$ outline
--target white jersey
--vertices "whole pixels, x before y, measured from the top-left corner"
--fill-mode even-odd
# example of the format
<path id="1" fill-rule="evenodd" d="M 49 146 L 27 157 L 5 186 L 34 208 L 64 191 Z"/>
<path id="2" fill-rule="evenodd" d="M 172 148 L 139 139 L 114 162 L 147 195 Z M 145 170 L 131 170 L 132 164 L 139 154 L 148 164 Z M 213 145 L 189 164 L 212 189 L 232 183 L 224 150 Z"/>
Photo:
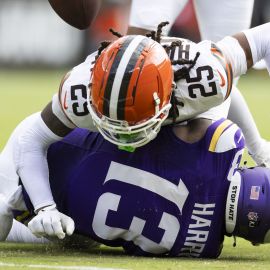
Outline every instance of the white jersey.
<path id="1" fill-rule="evenodd" d="M 197 57 L 196 62 L 188 72 L 186 77 L 175 81 L 176 84 L 175 95 L 177 107 L 177 116 L 176 121 L 181 122 L 192 118 L 220 104 L 229 97 L 232 84 L 232 70 L 230 64 L 226 62 L 225 58 L 216 45 L 209 41 L 205 41 L 197 44 L 185 39 L 175 38 L 163 38 L 162 45 L 169 44 L 173 41 L 180 41 L 181 45 L 171 50 L 170 55 L 171 60 L 177 60 L 182 59 L 191 63 Z M 87 57 L 85 61 L 72 69 L 70 73 L 64 80 L 61 85 L 58 98 L 53 97 L 53 110 L 57 117 L 61 119 L 57 112 L 63 111 L 70 123 L 78 127 L 92 130 L 96 130 L 93 124 L 89 111 L 89 97 L 91 89 L 91 71 L 93 67 L 96 54 L 95 52 Z M 175 72 L 182 68 L 188 68 L 192 64 L 180 65 L 173 66 Z M 61 109 L 58 108 L 60 105 Z"/>
<path id="2" fill-rule="evenodd" d="M 189 61 L 195 60 L 197 54 L 198 56 L 195 65 L 190 70 L 186 78 L 175 81 L 176 85 L 175 94 L 178 106 L 177 105 L 178 115 L 175 121 L 180 122 L 193 118 L 201 113 L 208 111 L 211 108 L 221 104 L 225 100 L 229 97 L 232 86 L 232 72 L 231 65 L 227 63 L 222 53 L 215 44 L 209 41 L 204 41 L 197 44 L 186 39 L 172 38 L 164 38 L 163 42 L 168 44 L 175 40 L 181 40 L 182 42 L 181 46 L 176 48 L 170 53 L 171 60 L 183 59 Z M 173 67 L 175 72 L 183 67 L 182 65 L 176 65 Z M 226 117 L 227 111 L 224 115 L 222 114 L 218 117 Z M 184 65 L 184 66 L 184 67 L 188 68 L 190 64 Z"/>

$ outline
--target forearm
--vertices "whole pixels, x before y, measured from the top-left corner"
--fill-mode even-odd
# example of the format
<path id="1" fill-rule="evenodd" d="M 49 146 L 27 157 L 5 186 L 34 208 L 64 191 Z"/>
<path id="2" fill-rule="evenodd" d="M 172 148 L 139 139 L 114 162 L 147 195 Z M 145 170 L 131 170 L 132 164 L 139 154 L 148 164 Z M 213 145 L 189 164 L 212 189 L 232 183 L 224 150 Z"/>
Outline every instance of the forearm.
<path id="1" fill-rule="evenodd" d="M 270 72 L 270 23 L 267 23 L 250 29 L 249 30 L 245 30 L 244 33 L 248 41 L 250 47 L 253 63 L 254 64 L 263 59 L 265 60 L 269 74 Z"/>
<path id="2" fill-rule="evenodd" d="M 42 119 L 40 113 L 37 113 L 27 118 L 28 123 L 20 133 L 17 141 L 18 145 L 15 146 L 16 155 L 16 163 L 17 171 L 35 209 L 36 210 L 45 206 L 53 204 L 54 202 L 50 188 L 48 166 L 46 156 L 49 145 L 61 139 L 61 137 L 54 134 L 46 125 Z"/>
<path id="3" fill-rule="evenodd" d="M 226 37 L 217 43 L 217 45 L 222 51 L 225 56 L 228 60 L 232 67 L 234 77 L 237 77 L 241 75 L 246 73 L 247 69 L 251 67 L 256 63 L 262 59 L 264 59 L 267 65 L 268 70 L 270 73 L 270 23 L 259 26 L 234 35 L 233 37 Z"/>
<path id="4" fill-rule="evenodd" d="M 20 132 L 15 134 L 14 133 L 15 138 L 13 146 L 13 154 L 16 171 L 20 177 L 24 187 L 27 192 L 37 215 L 29 222 L 28 227 L 32 233 L 38 236 L 56 236 L 60 239 L 64 238 L 66 233 L 70 236 L 73 232 L 75 227 L 74 222 L 71 218 L 58 211 L 52 195 L 49 179 L 49 172 L 47 160 L 47 148 L 53 143 L 63 138 L 55 134 L 51 129 L 52 128 L 56 129 L 58 134 L 66 135 L 70 130 L 68 127 L 64 128 L 62 123 L 52 112 L 52 108 L 51 103 L 43 110 L 42 114 L 38 113 L 31 116 L 24 120 L 19 126 Z"/>
<path id="5" fill-rule="evenodd" d="M 220 48 L 227 61 L 227 63 L 231 65 L 233 76 L 234 78 L 246 73 L 248 68 L 246 55 L 244 50 L 239 41 L 234 37 L 227 36 L 217 43 L 218 48 Z"/>

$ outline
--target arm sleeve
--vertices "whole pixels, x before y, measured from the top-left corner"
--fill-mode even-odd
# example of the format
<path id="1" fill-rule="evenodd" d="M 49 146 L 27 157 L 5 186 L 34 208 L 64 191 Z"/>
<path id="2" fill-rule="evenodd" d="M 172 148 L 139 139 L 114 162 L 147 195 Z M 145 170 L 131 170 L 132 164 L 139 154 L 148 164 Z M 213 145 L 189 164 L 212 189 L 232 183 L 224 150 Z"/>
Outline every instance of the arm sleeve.
<path id="1" fill-rule="evenodd" d="M 253 64 L 254 64 L 263 59 L 265 60 L 269 74 L 270 72 L 270 39 L 269 35 L 270 31 L 270 23 L 267 23 L 244 31 L 245 36 L 246 36 L 249 43 L 252 55 L 253 60 Z"/>
<path id="2" fill-rule="evenodd" d="M 18 175 L 19 175 L 24 186 L 30 198 L 35 210 L 54 203 L 49 182 L 49 176 L 47 160 L 47 150 L 50 144 L 54 143 L 62 138 L 54 134 L 46 125 L 42 119 L 40 113 L 36 113 L 25 119 L 20 125 L 23 127 L 17 135 L 17 143 L 15 140 L 14 151 L 14 161 L 16 165 Z"/>
<path id="3" fill-rule="evenodd" d="M 245 52 L 239 43 L 235 38 L 229 36 L 224 38 L 221 41 L 217 42 L 217 45 L 221 50 L 225 57 L 231 65 L 233 74 L 233 77 L 237 77 L 241 75 L 246 73 L 247 69 L 247 64 Z"/>
<path id="4" fill-rule="evenodd" d="M 168 27 L 164 28 L 164 32 L 167 34 L 177 17 L 183 9 L 187 2 L 187 0 L 166 0 L 168 1 L 160 0 L 151 1 L 139 0 L 133 0 L 132 2 L 130 14 L 129 25 L 135 27 L 151 30 L 156 30 L 159 23 L 166 21 L 170 23 Z"/>
<path id="5" fill-rule="evenodd" d="M 54 95 L 52 102 L 45 107 L 42 113 L 38 113 L 30 116 L 20 123 L 11 136 L 13 140 L 9 140 L 7 149 L 5 157 L 1 154 L 0 160 L 7 160 L 6 165 L 11 165 L 12 170 L 8 175 L 1 173 L 1 165 L 0 168 L 0 184 L 2 179 L 12 179 L 14 183 L 18 182 L 18 176 L 19 176 L 30 198 L 35 210 L 50 205 L 54 204 L 49 182 L 49 173 L 47 159 L 47 149 L 53 143 L 60 140 L 70 132 L 77 126 L 79 127 L 94 128 L 91 116 L 86 105 L 89 98 L 89 92 L 88 88 L 90 77 L 90 70 L 95 54 L 94 52 L 86 61 L 74 68 L 71 72 L 66 75 L 61 83 L 59 94 Z M 7 156 L 11 151 L 12 155 Z"/>

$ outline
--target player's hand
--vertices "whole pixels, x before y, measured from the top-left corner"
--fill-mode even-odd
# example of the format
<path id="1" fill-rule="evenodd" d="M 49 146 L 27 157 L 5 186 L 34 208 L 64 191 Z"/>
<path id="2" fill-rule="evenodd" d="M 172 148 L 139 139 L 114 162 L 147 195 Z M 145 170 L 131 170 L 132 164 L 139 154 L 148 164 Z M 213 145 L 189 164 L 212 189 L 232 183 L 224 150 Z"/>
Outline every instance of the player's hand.
<path id="1" fill-rule="evenodd" d="M 73 219 L 64 214 L 60 212 L 56 209 L 56 205 L 54 204 L 55 205 L 48 206 L 39 210 L 37 216 L 36 216 L 29 222 L 28 227 L 35 236 L 39 237 L 43 237 L 49 236 L 53 237 L 56 236 L 60 239 L 63 239 L 65 236 L 65 234 L 70 235 L 72 235 L 74 231 L 75 227 L 75 225 Z"/>

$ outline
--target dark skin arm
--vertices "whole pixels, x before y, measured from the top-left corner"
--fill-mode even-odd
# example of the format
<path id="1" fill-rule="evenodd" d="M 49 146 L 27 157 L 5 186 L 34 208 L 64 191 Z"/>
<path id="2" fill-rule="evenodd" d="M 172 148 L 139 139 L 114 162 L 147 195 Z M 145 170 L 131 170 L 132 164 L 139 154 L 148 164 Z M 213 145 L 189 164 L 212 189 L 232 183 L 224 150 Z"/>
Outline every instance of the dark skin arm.
<path id="1" fill-rule="evenodd" d="M 50 130 L 55 134 L 61 137 L 64 137 L 70 133 L 73 130 L 63 124 L 52 111 L 52 102 L 50 102 L 43 110 L 41 113 L 41 117 L 42 119 Z M 59 89 L 59 95 L 60 95 L 64 83 L 68 78 L 70 76 L 70 72 L 68 72 L 63 78 L 60 84 Z"/>
<path id="2" fill-rule="evenodd" d="M 247 62 L 247 67 L 248 69 L 253 66 L 253 62 L 252 55 L 249 43 L 244 33 L 241 32 L 234 35 L 233 36 L 234 38 L 238 40 L 239 43 L 243 49 L 245 53 Z"/>
<path id="3" fill-rule="evenodd" d="M 52 102 L 50 102 L 43 110 L 41 113 L 41 116 L 43 120 L 49 129 L 55 134 L 61 137 L 64 137 L 72 131 L 73 130 L 69 128 L 62 123 L 55 115 L 52 110 Z"/>

